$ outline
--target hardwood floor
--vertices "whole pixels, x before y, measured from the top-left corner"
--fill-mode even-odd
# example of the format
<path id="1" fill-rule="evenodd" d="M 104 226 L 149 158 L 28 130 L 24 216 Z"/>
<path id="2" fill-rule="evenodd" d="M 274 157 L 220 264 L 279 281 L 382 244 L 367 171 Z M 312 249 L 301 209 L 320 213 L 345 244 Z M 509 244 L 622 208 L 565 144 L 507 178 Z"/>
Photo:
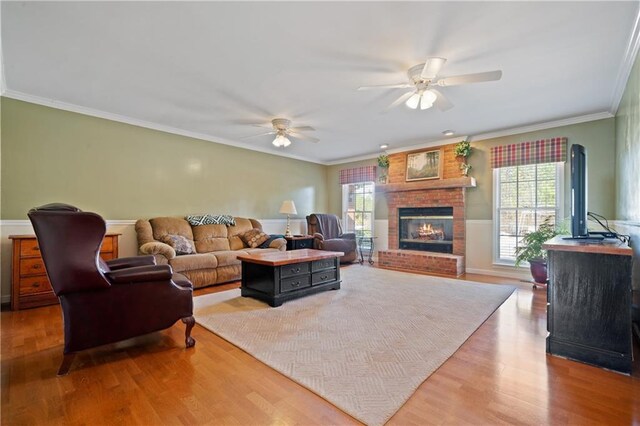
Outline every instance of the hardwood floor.
<path id="1" fill-rule="evenodd" d="M 62 342 L 62 322 L 59 306 L 51 306 L 15 312 L 1 312 L 1 422 L 8 425 L 61 424 L 69 425 L 134 424 L 150 425 L 165 424 L 302 424 L 306 425 L 355 424 L 359 423 L 318 396 L 256 360 L 246 353 L 197 325 L 192 333 L 198 342 L 194 349 L 184 349 L 184 324 L 178 323 L 168 330 L 81 353 L 77 357 L 68 376 L 59 378 L 55 375 L 61 358 Z M 545 355 L 546 317 L 546 292 L 509 279 L 468 274 L 463 278 L 482 282 L 515 284 L 518 289 L 469 339 L 457 352 L 426 380 L 390 421 L 390 425 L 437 424 L 640 424 L 640 363 L 636 360 L 632 377 Z M 235 283 L 196 291 L 196 296 L 237 287 Z"/>

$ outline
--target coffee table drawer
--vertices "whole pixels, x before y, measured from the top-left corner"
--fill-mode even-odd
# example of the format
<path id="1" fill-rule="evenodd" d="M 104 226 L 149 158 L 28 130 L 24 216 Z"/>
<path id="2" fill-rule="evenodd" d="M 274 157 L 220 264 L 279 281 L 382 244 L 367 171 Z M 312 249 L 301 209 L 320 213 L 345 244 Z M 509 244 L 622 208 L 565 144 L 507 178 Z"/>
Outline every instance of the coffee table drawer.
<path id="1" fill-rule="evenodd" d="M 323 260 L 319 260 L 312 262 L 312 272 L 328 269 L 335 268 L 336 264 L 335 259 L 321 259 Z"/>
<path id="2" fill-rule="evenodd" d="M 312 285 L 314 285 L 330 281 L 336 280 L 336 270 L 334 269 L 332 270 L 327 270 L 313 273 L 312 276 Z"/>
<path id="3" fill-rule="evenodd" d="M 283 265 L 281 268 L 281 277 L 284 278 L 304 274 L 308 274 L 310 270 L 309 264 L 307 261 L 302 263 L 298 263 L 287 265 Z"/>
<path id="4" fill-rule="evenodd" d="M 301 276 L 296 276 L 289 278 L 282 279 L 280 283 L 280 292 L 284 293 L 285 292 L 292 291 L 311 286 L 311 277 L 308 275 L 299 275 Z"/>

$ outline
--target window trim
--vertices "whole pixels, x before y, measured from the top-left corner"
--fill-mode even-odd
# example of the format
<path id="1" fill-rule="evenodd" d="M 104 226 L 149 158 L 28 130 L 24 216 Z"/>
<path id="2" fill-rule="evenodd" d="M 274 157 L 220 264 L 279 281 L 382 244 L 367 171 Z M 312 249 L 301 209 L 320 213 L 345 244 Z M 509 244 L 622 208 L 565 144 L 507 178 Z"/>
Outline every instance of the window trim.
<path id="1" fill-rule="evenodd" d="M 494 266 L 506 266 L 515 267 L 515 260 L 500 259 L 499 240 L 500 223 L 499 206 L 500 195 L 499 174 L 500 168 L 494 168 L 492 177 L 493 179 L 493 231 L 493 253 L 492 260 Z M 556 214 L 556 220 L 564 220 L 564 201 L 565 189 L 564 185 L 565 169 L 565 162 L 556 163 L 556 206 L 555 210 Z M 521 268 L 529 268 L 528 261 L 518 267 Z"/>
<path id="2" fill-rule="evenodd" d="M 371 193 L 372 197 L 372 208 L 371 212 L 372 216 L 371 225 L 371 236 L 375 235 L 375 181 L 366 181 L 364 182 L 359 182 L 344 184 L 342 186 L 341 218 L 343 225 L 343 232 L 355 232 L 355 228 L 353 231 L 347 229 L 348 220 L 347 219 L 347 209 L 344 207 L 348 206 L 348 186 L 356 184 L 372 184 L 372 189 Z"/>

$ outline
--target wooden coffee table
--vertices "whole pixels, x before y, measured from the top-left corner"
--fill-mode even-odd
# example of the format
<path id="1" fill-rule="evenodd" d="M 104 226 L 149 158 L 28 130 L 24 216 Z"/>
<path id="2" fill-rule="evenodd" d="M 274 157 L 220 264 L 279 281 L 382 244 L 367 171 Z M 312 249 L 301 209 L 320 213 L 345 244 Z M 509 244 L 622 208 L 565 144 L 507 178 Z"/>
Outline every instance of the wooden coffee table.
<path id="1" fill-rule="evenodd" d="M 337 290 L 341 286 L 339 259 L 345 253 L 310 249 L 301 249 L 292 251 L 261 253 L 254 253 L 237 257 L 242 263 L 241 296 L 246 297 L 252 297 L 266 302 L 273 307 L 281 306 L 283 302 L 327 290 Z"/>

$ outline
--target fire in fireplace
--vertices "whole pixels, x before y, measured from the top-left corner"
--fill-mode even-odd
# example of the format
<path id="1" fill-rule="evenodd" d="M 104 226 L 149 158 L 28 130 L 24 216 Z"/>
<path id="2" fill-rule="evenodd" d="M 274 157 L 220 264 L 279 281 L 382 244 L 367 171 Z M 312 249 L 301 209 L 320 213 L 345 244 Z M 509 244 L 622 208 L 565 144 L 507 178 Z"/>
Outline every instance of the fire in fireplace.
<path id="1" fill-rule="evenodd" d="M 446 253 L 453 253 L 453 207 L 420 207 L 418 208 L 399 208 L 399 233 L 399 248 L 402 249 L 428 251 Z"/>

